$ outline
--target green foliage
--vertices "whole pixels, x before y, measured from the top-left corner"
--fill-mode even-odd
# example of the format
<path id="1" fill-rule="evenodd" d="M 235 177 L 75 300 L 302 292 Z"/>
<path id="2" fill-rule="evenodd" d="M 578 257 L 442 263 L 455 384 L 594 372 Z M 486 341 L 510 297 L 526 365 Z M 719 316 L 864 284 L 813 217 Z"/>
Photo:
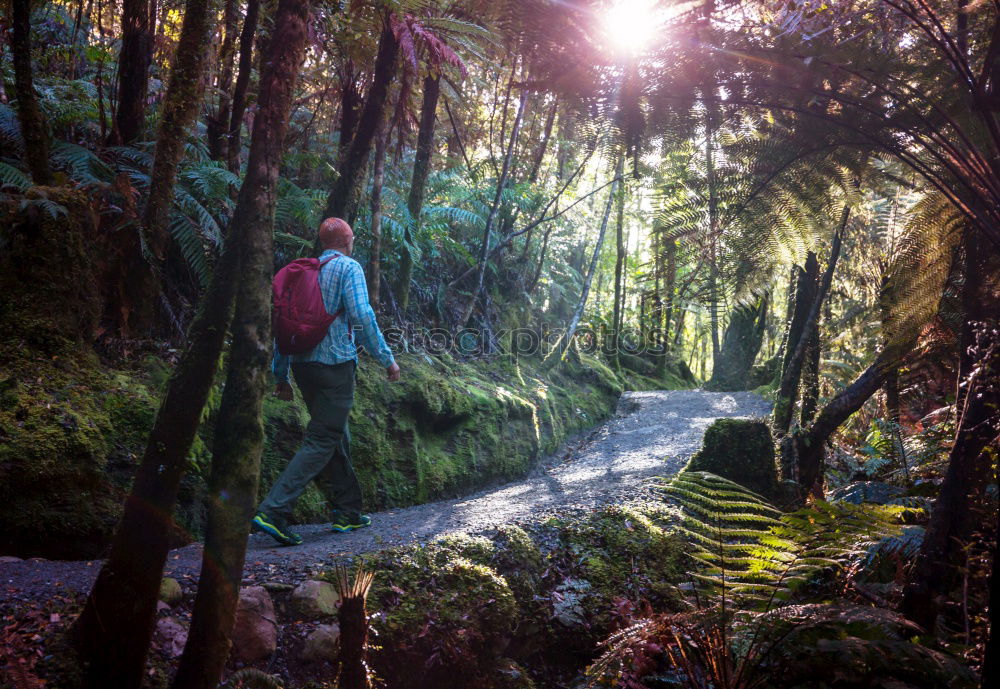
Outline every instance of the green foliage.
<path id="1" fill-rule="evenodd" d="M 732 481 L 771 500 L 778 500 L 778 477 L 774 446 L 769 426 L 764 421 L 749 419 L 717 419 L 706 429 L 702 447 L 691 459 L 687 467 L 690 471 L 710 472 Z"/>

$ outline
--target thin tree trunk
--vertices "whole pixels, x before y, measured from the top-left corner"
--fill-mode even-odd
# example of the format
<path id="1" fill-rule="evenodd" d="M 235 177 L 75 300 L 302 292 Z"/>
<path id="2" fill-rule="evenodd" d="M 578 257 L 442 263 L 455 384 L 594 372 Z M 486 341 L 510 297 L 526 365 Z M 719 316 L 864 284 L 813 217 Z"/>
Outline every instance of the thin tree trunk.
<path id="1" fill-rule="evenodd" d="M 612 333 L 612 342 L 611 363 L 616 370 L 620 369 L 619 351 L 621 339 L 622 315 L 622 302 L 624 295 L 624 287 L 623 283 L 625 258 L 624 223 L 625 188 L 623 184 L 619 184 L 617 189 L 616 248 L 615 276 Z"/>
<path id="2" fill-rule="evenodd" d="M 802 334 L 794 345 L 790 339 L 788 346 L 791 353 L 784 368 L 776 399 L 773 417 L 773 431 L 779 437 L 788 432 L 793 415 L 794 399 L 800 380 L 810 334 L 818 321 L 822 305 L 831 285 L 850 214 L 850 206 L 844 206 L 839 226 L 833 238 L 828 265 L 821 279 L 809 309 L 808 315 L 802 329 Z"/>
<path id="3" fill-rule="evenodd" d="M 912 572 L 912 577 L 904 592 L 903 612 L 911 619 L 931 631 L 938 613 L 937 596 L 945 595 L 955 580 L 962 544 L 968 537 L 972 527 L 971 501 L 982 473 L 978 464 L 989 461 L 981 456 L 984 448 L 997 435 L 996 416 L 1000 403 L 1000 346 L 977 348 L 974 338 L 984 316 L 996 317 L 984 310 L 982 288 L 983 280 L 978 236 L 975 230 L 968 230 L 965 242 L 965 281 L 962 298 L 965 319 L 960 339 L 958 391 L 956 395 L 956 408 L 959 414 L 955 440 L 949 455 L 948 467 Z M 982 330 L 989 335 L 995 324 L 991 323 Z"/>
<path id="4" fill-rule="evenodd" d="M 121 24 L 121 47 L 118 58 L 118 78 L 117 105 L 111 139 L 113 144 L 130 144 L 138 139 L 144 128 L 150 64 L 152 60 L 153 40 L 153 18 L 149 0 L 123 0 Z"/>
<path id="5" fill-rule="evenodd" d="M 557 346 L 548 355 L 543 362 L 543 369 L 550 370 L 560 363 L 565 357 L 571 345 L 586 305 L 590 289 L 599 258 L 618 185 L 621 183 L 621 177 L 624 161 L 624 155 L 619 160 L 616 169 L 616 176 L 611 188 L 602 218 L 598 236 L 594 248 L 589 266 L 577 306 L 572 315 L 567 329 Z"/>
<path id="6" fill-rule="evenodd" d="M 717 108 L 715 104 L 714 94 L 704 94 L 706 105 L 705 129 L 706 133 L 705 153 L 706 157 L 706 175 L 708 188 L 709 238 L 709 316 L 711 336 L 713 369 L 720 353 L 718 314 L 718 259 L 717 255 L 718 229 L 718 210 L 717 187 L 714 159 L 714 144 Z"/>
<path id="7" fill-rule="evenodd" d="M 340 176 L 335 183 L 328 198 L 325 217 L 340 217 L 351 223 L 356 213 L 357 193 L 374 140 L 376 129 L 383 116 L 390 86 L 396 71 L 396 60 L 399 50 L 399 45 L 388 20 L 385 20 L 380 38 L 372 82 L 356 131 L 341 165 Z"/>
<path id="8" fill-rule="evenodd" d="M 218 57 L 220 69 L 217 85 L 218 99 L 218 109 L 214 115 L 207 117 L 208 141 L 210 155 L 213 160 L 226 160 L 228 155 L 228 130 L 232 107 L 232 88 L 237 29 L 239 22 L 237 0 L 225 0 L 223 18 L 224 34 Z"/>
<path id="9" fill-rule="evenodd" d="M 475 286 L 459 320 L 460 327 L 465 327 L 470 318 L 482 287 L 488 256 L 492 229 L 500 204 L 502 196 L 510 170 L 514 150 L 516 146 L 527 98 L 527 91 L 522 89 L 518 106 L 502 168 L 497 183 L 496 192 L 485 224 L 484 233 L 477 264 L 477 274 Z"/>
<path id="10" fill-rule="evenodd" d="M 386 129 L 386 124 L 383 120 L 380 124 L 376 135 L 375 156 L 371 201 L 371 232 L 372 240 L 368 270 L 369 301 L 377 310 L 380 300 L 380 265 L 381 257 L 382 193 L 384 182 L 384 174 L 387 143 L 389 138 Z"/>
<path id="11" fill-rule="evenodd" d="M 992 567 L 989 582 L 989 623 L 988 640 L 985 647 L 982 670 L 981 689 L 996 689 L 1000 684 L 1000 536 L 994 545 Z M 1000 508 L 998 508 L 996 518 L 996 533 L 1000 535 Z M 998 473 L 996 482 L 1000 483 L 1000 473 Z"/>
<path id="12" fill-rule="evenodd" d="M 273 268 L 273 224 L 281 160 L 296 81 L 305 52 L 310 0 L 280 0 L 261 84 L 245 181 L 242 186 L 233 220 L 233 233 L 240 238 L 240 275 L 227 379 L 216 423 L 205 546 L 190 632 L 173 686 L 177 689 L 213 689 L 218 686 L 227 659 L 244 563 L 249 525 L 254 510 L 264 436 L 262 420 L 263 397 L 269 381 L 271 301 L 270 280 Z"/>
<path id="13" fill-rule="evenodd" d="M 421 112 L 412 177 L 407 203 L 414 229 L 419 227 L 433 147 L 434 132 L 437 106 L 440 94 L 440 75 L 427 75 L 424 80 Z M 397 289 L 397 304 L 405 314 L 408 304 L 413 268 L 412 246 L 415 239 L 408 224 L 404 233 L 404 243 L 400 273 Z"/>
<path id="14" fill-rule="evenodd" d="M 44 116 L 39 106 L 34 87 L 31 54 L 30 22 L 31 8 L 31 0 L 11 0 L 11 13 L 10 41 L 15 77 L 15 91 L 18 108 L 18 116 L 24 141 L 25 158 L 33 181 L 36 185 L 52 185 L 52 174 L 49 162 L 49 138 Z"/>
<path id="15" fill-rule="evenodd" d="M 127 279 L 134 289 L 133 309 L 129 317 L 129 330 L 135 334 L 148 332 L 154 321 L 154 309 L 161 287 L 161 277 L 171 244 L 168 225 L 178 168 L 184 155 L 187 134 L 198 113 L 203 93 L 203 74 L 206 65 L 212 18 L 215 14 L 216 0 L 187 0 L 181 32 L 162 109 L 150 177 L 150 189 L 143 215 L 143 230 L 152 265 L 134 260 Z"/>
<path id="16" fill-rule="evenodd" d="M 831 435 L 880 388 L 890 367 L 897 365 L 895 358 L 885 351 L 876 361 L 851 384 L 824 406 L 809 429 L 786 435 L 781 439 L 783 477 L 796 476 L 803 495 L 822 497 L 825 447 Z"/>
<path id="17" fill-rule="evenodd" d="M 169 380 L 145 448 L 144 454 L 112 543 L 110 555 L 102 567 L 74 629 L 74 639 L 86 668 L 85 686 L 95 689 L 132 689 L 140 687 L 155 617 L 157 596 L 174 524 L 172 517 L 187 459 L 213 381 L 231 317 L 237 281 L 239 236 L 231 235 L 190 329 L 182 355 Z"/>
<path id="18" fill-rule="evenodd" d="M 231 113 L 228 125 L 227 150 L 227 166 L 231 172 L 238 173 L 240 169 L 240 157 L 242 146 L 241 132 L 253 62 L 253 47 L 259 20 L 260 0 L 248 0 L 245 18 L 239 41 L 239 69 L 232 98 Z"/>

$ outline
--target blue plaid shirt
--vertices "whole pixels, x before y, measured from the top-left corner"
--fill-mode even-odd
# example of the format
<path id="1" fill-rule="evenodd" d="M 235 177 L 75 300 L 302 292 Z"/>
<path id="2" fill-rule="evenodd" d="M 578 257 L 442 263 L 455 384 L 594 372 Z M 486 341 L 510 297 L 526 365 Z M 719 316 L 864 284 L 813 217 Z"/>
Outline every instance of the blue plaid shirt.
<path id="1" fill-rule="evenodd" d="M 393 364 L 394 358 L 379 329 L 374 312 L 369 303 L 367 287 L 363 269 L 357 261 L 335 250 L 325 250 L 320 257 L 320 261 L 331 260 L 320 269 L 319 282 L 326 310 L 331 314 L 344 307 L 344 314 L 332 323 L 325 338 L 311 352 L 289 356 L 280 354 L 275 346 L 272 370 L 278 382 L 287 381 L 290 363 L 316 362 L 333 365 L 357 359 L 357 348 L 350 334 L 352 328 L 366 350 L 385 368 Z"/>

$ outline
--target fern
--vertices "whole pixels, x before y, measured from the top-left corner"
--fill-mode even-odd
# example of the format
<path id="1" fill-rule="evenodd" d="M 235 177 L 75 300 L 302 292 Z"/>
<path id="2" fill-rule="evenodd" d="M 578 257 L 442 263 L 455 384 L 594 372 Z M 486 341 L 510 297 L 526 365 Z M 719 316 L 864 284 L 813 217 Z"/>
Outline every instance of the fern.
<path id="1" fill-rule="evenodd" d="M 9 188 L 21 192 L 25 191 L 33 185 L 29 177 L 19 169 L 7 163 L 0 160 L 0 189 Z"/>
<path id="2" fill-rule="evenodd" d="M 227 689 L 282 689 L 282 684 L 279 678 L 254 668 L 245 668 L 234 673 L 230 677 L 224 686 Z"/>

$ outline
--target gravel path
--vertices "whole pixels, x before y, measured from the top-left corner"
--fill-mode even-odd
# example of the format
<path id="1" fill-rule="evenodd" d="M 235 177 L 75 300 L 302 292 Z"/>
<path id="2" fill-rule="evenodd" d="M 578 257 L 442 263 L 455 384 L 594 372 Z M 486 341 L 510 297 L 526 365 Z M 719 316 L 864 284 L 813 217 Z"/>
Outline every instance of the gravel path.
<path id="1" fill-rule="evenodd" d="M 278 548 L 268 536 L 257 534 L 250 536 L 245 573 L 246 581 L 297 581 L 341 558 L 382 548 L 422 541 L 453 532 L 477 532 L 542 515 L 592 509 L 604 504 L 634 500 L 648 492 L 648 478 L 676 473 L 700 446 L 704 430 L 715 418 L 761 416 L 769 413 L 770 404 L 749 392 L 723 393 L 687 390 L 628 392 L 621 397 L 615 415 L 584 438 L 569 444 L 524 479 L 461 498 L 373 514 L 373 527 L 348 534 L 331 533 L 325 525 L 307 525 L 299 528 L 305 543 L 294 548 Z M 45 597 L 87 591 L 97 573 L 101 562 L 36 561 L 0 562 L 0 599 Z M 166 573 L 194 586 L 200 566 L 202 545 L 195 544 L 170 552 Z"/>

